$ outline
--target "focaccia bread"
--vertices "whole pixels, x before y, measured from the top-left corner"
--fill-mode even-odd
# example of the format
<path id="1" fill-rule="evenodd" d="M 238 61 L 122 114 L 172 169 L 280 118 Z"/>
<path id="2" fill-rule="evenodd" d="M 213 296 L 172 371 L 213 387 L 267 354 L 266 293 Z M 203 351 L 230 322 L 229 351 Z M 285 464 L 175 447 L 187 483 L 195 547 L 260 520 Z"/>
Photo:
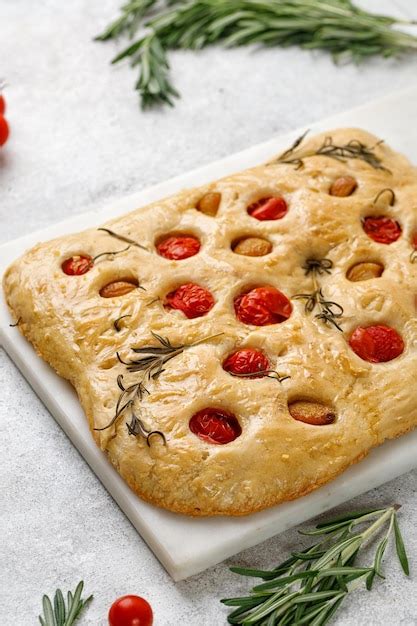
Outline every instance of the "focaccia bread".
<path id="1" fill-rule="evenodd" d="M 76 388 L 95 440 L 124 479 L 139 496 L 155 505 L 190 515 L 243 515 L 301 496 L 334 478 L 385 440 L 402 435 L 417 425 L 416 379 L 417 375 L 417 169 L 375 137 L 359 129 L 340 129 L 300 141 L 268 163 L 143 207 L 94 229 L 39 244 L 13 263 L 4 276 L 4 290 L 17 326 L 44 359 Z"/>

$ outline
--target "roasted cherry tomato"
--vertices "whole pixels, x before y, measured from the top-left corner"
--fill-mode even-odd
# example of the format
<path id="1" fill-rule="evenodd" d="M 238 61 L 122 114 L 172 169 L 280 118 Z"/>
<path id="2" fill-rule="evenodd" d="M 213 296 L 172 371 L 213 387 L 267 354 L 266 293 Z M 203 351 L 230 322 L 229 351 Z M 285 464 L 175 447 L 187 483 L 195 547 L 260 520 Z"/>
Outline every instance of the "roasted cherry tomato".
<path id="1" fill-rule="evenodd" d="M 401 235 L 402 229 L 398 222 L 390 218 L 383 216 L 379 216 L 375 217 L 371 216 L 365 218 L 363 221 L 363 228 L 367 235 L 375 241 L 384 244 L 390 244 L 398 240 Z"/>
<path id="2" fill-rule="evenodd" d="M 417 233 L 415 233 L 412 237 L 412 245 L 415 250 L 417 250 Z"/>
<path id="3" fill-rule="evenodd" d="M 211 293 L 206 289 L 194 283 L 186 283 L 177 288 L 176 290 L 169 293 L 166 297 L 166 304 L 170 307 L 182 311 L 187 318 L 191 319 L 206 315 L 214 305 L 214 299 Z"/>
<path id="4" fill-rule="evenodd" d="M 0 146 L 3 146 L 6 142 L 8 138 L 9 134 L 9 127 L 7 122 L 5 118 L 1 115 L 0 116 Z"/>
<path id="5" fill-rule="evenodd" d="M 288 212 L 288 207 L 286 202 L 283 197 L 279 196 L 275 197 L 264 197 L 248 206 L 247 209 L 248 214 L 256 219 L 261 221 L 268 220 L 274 220 L 281 219 Z"/>
<path id="6" fill-rule="evenodd" d="M 189 423 L 190 430 L 201 439 L 210 443 L 217 444 L 227 444 L 239 437 L 242 431 L 241 427 L 236 417 L 231 413 L 221 409 L 211 408 L 205 408 L 192 416 Z"/>
<path id="7" fill-rule="evenodd" d="M 237 351 L 229 355 L 223 363 L 223 369 L 228 372 L 235 375 L 255 374 L 257 372 L 264 372 L 270 368 L 270 364 L 268 358 L 259 350 L 245 348 Z M 257 378 L 262 377 L 262 373 L 260 376 L 253 376 L 253 378 Z"/>
<path id="8" fill-rule="evenodd" d="M 153 622 L 153 613 L 150 604 L 144 599 L 135 595 L 126 595 L 118 599 L 112 604 L 108 616 L 109 626 L 152 626 Z"/>
<path id="9" fill-rule="evenodd" d="M 63 262 L 61 267 L 64 273 L 68 275 L 81 275 L 87 273 L 93 266 L 93 261 L 91 257 L 87 255 L 75 255 L 70 257 Z"/>
<path id="10" fill-rule="evenodd" d="M 6 108 L 5 99 L 4 101 L 4 97 L 1 92 L 0 95 L 0 115 L 4 115 L 4 113 Z"/>
<path id="11" fill-rule="evenodd" d="M 383 325 L 365 327 L 357 327 L 352 334 L 349 341 L 349 345 L 358 356 L 364 360 L 373 363 L 387 362 L 396 358 L 401 355 L 404 349 L 404 342 L 400 335 L 393 328 Z"/>
<path id="12" fill-rule="evenodd" d="M 286 296 L 276 288 L 269 286 L 255 288 L 244 294 L 237 297 L 234 302 L 235 311 L 237 317 L 241 322 L 258 326 L 280 323 L 284 321 L 290 317 L 292 310 L 292 305 Z"/>
<path id="13" fill-rule="evenodd" d="M 157 250 L 160 255 L 168 259 L 177 260 L 181 260 L 193 256 L 199 252 L 200 248 L 200 243 L 198 239 L 192 236 L 169 236 L 157 245 Z"/>

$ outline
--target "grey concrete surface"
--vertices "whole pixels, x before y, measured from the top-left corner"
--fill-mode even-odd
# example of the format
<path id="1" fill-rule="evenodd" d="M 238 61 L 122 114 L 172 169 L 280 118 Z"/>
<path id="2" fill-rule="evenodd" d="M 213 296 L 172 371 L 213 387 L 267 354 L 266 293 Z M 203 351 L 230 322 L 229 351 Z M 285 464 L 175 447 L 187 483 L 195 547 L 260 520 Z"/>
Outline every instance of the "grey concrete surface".
<path id="1" fill-rule="evenodd" d="M 12 134 L 7 148 L 0 153 L 0 241 L 6 241 L 88 209 L 91 204 L 132 192 L 309 122 L 400 89 L 416 81 L 417 57 L 396 60 L 375 59 L 361 66 L 336 67 L 327 55 L 290 49 L 179 52 L 171 55 L 173 76 L 183 96 L 175 108 L 141 113 L 132 87 L 135 77 L 128 66 L 113 68 L 108 65 L 117 45 L 93 43 L 92 38 L 115 14 L 119 1 L 0 0 L 0 73 L 10 84 L 6 93 Z M 155 626 L 215 626 L 225 624 L 226 611 L 217 599 L 247 591 L 251 582 L 231 574 L 226 566 L 238 563 L 270 568 L 290 550 L 306 543 L 293 530 L 276 537 L 186 581 L 173 583 L 3 351 L 0 355 L 2 391 L 0 395 L 1 498 L 0 515 L 1 554 L 0 615 L 1 626 L 27 626 L 36 624 L 43 592 L 72 588 L 82 576 L 95 599 L 79 625 L 105 625 L 108 606 L 119 595 L 135 592 L 148 598 L 155 610 Z M 412 472 L 343 506 L 341 510 L 400 502 L 405 540 L 409 550 L 412 574 L 408 581 L 403 577 L 389 548 L 387 562 L 387 581 L 379 583 L 371 594 L 362 590 L 344 604 L 335 623 L 346 626 L 387 625 L 417 626 L 417 501 L 417 472 Z M 369 0 L 362 5 L 382 11 L 417 18 L 417 6 L 408 1 Z"/>

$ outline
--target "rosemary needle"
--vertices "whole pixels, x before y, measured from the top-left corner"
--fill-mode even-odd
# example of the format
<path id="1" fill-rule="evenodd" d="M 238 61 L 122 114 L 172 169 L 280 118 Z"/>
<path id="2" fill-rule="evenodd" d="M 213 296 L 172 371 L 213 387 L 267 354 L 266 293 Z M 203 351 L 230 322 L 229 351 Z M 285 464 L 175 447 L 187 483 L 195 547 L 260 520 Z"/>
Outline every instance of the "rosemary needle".
<path id="1" fill-rule="evenodd" d="M 178 95 L 170 80 L 167 52 L 173 49 L 200 49 L 218 42 L 226 47 L 256 44 L 267 46 L 285 46 L 298 45 L 304 48 L 328 50 L 336 59 L 349 58 L 357 62 L 374 55 L 393 56 L 405 51 L 417 49 L 417 37 L 391 28 L 395 25 L 410 23 L 392 17 L 370 13 L 359 8 L 350 0 L 164 0 L 160 3 L 155 0 L 129 0 L 121 7 L 121 15 L 96 38 L 103 41 L 125 34 L 132 38 L 139 30 L 139 37 L 131 43 L 114 59 L 113 64 L 129 57 L 132 66 L 139 66 L 139 77 L 136 84 L 143 108 L 158 104 L 172 104 Z"/>
<path id="2" fill-rule="evenodd" d="M 369 591 L 376 577 L 383 578 L 382 561 L 389 539 L 393 535 L 399 561 L 405 574 L 409 575 L 409 565 L 397 518 L 398 505 L 386 508 L 352 513 L 318 525 L 315 530 L 302 534 L 321 537 L 319 542 L 299 552 L 293 552 L 291 556 L 272 570 L 260 570 L 252 568 L 232 567 L 231 571 L 240 575 L 260 578 L 264 582 L 253 587 L 249 596 L 220 600 L 225 606 L 235 607 L 228 617 L 229 624 L 249 626 L 272 626 L 276 625 L 299 626 L 303 624 L 317 626 L 327 624 L 349 593 L 364 584 Z M 361 549 L 367 541 L 379 535 L 385 528 L 385 533 L 376 549 L 372 565 L 366 567 L 356 566 L 356 559 Z"/>
<path id="3" fill-rule="evenodd" d="M 57 589 L 52 602 L 47 595 L 43 596 L 42 604 L 43 608 L 43 615 L 38 617 L 42 626 L 72 626 L 76 621 L 87 604 L 91 601 L 93 596 L 91 595 L 85 600 L 81 598 L 84 582 L 80 581 L 74 592 L 68 591 L 66 603 L 61 590 Z"/>

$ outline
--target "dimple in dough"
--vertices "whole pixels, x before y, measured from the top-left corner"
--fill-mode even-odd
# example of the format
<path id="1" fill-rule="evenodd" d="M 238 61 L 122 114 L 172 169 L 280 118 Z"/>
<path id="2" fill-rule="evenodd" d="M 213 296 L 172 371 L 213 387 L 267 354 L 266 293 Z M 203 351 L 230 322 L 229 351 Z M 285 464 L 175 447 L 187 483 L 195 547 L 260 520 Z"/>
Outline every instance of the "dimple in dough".
<path id="1" fill-rule="evenodd" d="M 402 435 L 417 425 L 417 321 L 416 317 L 417 265 L 410 262 L 411 237 L 417 230 L 417 170 L 383 143 L 374 148 L 387 170 L 375 169 L 357 158 L 342 162 L 321 156 L 306 158 L 300 169 L 273 161 L 196 189 L 187 190 L 108 222 L 105 226 L 144 245 L 147 250 L 133 246 L 123 254 L 103 257 L 83 276 L 66 276 L 60 264 L 73 254 L 95 254 L 122 249 L 126 245 L 96 228 L 35 246 L 9 267 L 4 277 L 4 289 L 14 319 L 20 318 L 19 328 L 44 359 L 76 388 L 95 440 L 124 479 L 140 497 L 156 505 L 188 515 L 243 515 L 302 496 L 337 476 L 384 440 Z M 343 305 L 342 332 L 305 313 L 303 301 L 293 300 L 293 315 L 284 323 L 261 327 L 244 325 L 236 319 L 232 301 L 240 293 L 254 286 L 273 285 L 289 297 L 312 290 L 312 281 L 302 268 L 307 258 L 329 258 L 333 264 L 332 274 L 319 277 L 326 298 Z M 124 415 L 109 429 L 96 431 L 111 421 L 120 392 L 115 379 L 122 373 L 126 384 L 137 382 L 139 374 L 129 374 L 115 356 L 118 351 L 125 360 L 132 356 L 130 348 L 153 344 L 151 330 L 170 339 L 171 343 L 190 343 L 222 332 L 219 337 L 188 349 L 168 363 L 161 377 L 147 385 L 149 392 L 136 408 L 147 429 L 163 431 L 168 444 L 155 435 L 148 446 L 144 438 L 128 435 Z M 354 327 L 385 323 L 399 331 L 406 345 L 402 355 L 389 363 L 372 364 L 360 359 L 347 344 Z M 210 405 L 235 413 L 243 433 L 228 445 L 213 445 L 193 435 L 188 426 L 192 414 Z M 274 369 L 289 378 L 281 383 L 271 378 L 240 379 L 222 370 L 223 359 L 239 347 L 252 347 L 265 351 Z M 166 294 L 185 282 L 195 282 L 210 290 L 216 304 L 206 316 L 188 320 L 181 312 L 163 307 Z M 168 233 L 192 233 L 202 241 L 199 254 L 178 262 L 157 255 L 154 243 Z M 287 403 L 299 398 L 328 403 L 338 415 L 333 425 L 313 426 L 292 419 Z M 377 244 L 364 233 L 361 223 L 363 216 L 386 214 L 400 222 L 403 235 L 392 245 Z M 283 219 L 261 222 L 249 216 L 245 208 L 257 198 L 283 194 L 290 208 Z M 248 257 L 233 253 L 231 243 L 244 236 L 263 237 L 273 244 L 272 252 L 264 257 Z M 360 261 L 380 262 L 385 268 L 380 278 L 357 282 L 347 280 L 346 271 Z M 136 289 L 121 298 L 100 298 L 99 291 L 108 282 L 124 278 L 137 279 L 146 290 Z M 378 139 L 359 129 L 341 129 L 328 132 L 339 145 L 356 138 L 371 147 Z M 345 198 L 328 195 L 333 180 L 348 174 L 359 182 L 354 194 Z M 195 208 L 200 198 L 209 191 L 222 193 L 217 217 L 206 216 Z M 373 200 L 383 188 L 394 189 L 397 202 L 392 206 L 373 205 Z M 305 152 L 321 146 L 323 134 L 303 142 Z M 112 321 L 127 314 L 117 333 Z"/>

